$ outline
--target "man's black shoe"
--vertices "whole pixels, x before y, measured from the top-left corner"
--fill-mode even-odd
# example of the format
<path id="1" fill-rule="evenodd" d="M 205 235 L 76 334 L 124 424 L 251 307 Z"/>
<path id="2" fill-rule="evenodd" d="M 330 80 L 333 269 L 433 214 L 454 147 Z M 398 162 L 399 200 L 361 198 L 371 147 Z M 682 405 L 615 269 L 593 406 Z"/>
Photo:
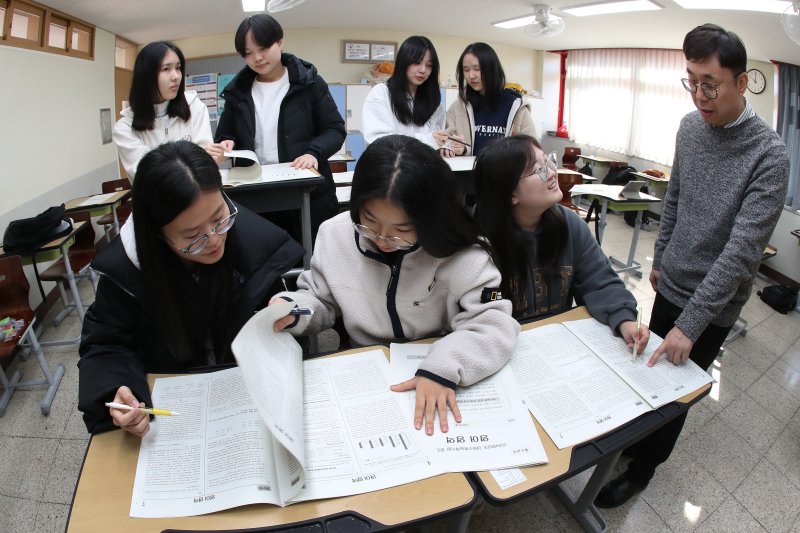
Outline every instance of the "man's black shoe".
<path id="1" fill-rule="evenodd" d="M 646 481 L 644 484 L 632 478 L 627 470 L 622 474 L 605 485 L 600 491 L 594 502 L 595 506 L 599 508 L 612 508 L 617 507 L 623 504 L 636 494 L 640 492 L 647 486 Z"/>

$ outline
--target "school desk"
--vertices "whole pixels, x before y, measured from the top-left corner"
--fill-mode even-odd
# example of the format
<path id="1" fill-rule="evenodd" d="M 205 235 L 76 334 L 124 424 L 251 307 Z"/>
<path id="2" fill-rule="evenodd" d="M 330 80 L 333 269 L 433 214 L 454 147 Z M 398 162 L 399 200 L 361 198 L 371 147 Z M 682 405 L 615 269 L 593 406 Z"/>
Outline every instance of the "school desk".
<path id="1" fill-rule="evenodd" d="M 99 217 L 111 213 L 113 217 L 115 234 L 119 234 L 120 226 L 116 210 L 131 194 L 130 188 L 112 193 L 99 194 L 72 199 L 65 203 L 65 209 L 67 213 L 74 211 L 89 211 L 91 217 Z"/>
<path id="2" fill-rule="evenodd" d="M 81 231 L 86 223 L 82 221 L 74 222 L 70 232 L 62 236 L 41 245 L 30 253 L 26 254 L 7 254 L 10 255 L 20 255 L 24 264 L 33 266 L 37 283 L 43 300 L 45 300 L 46 296 L 39 276 L 38 263 L 54 261 L 61 257 L 68 257 L 68 250 L 75 242 L 76 234 Z M 73 299 L 73 304 L 78 314 L 80 321 L 83 322 L 85 312 L 79 294 L 74 274 L 69 261 L 65 261 L 65 277 Z M 80 342 L 80 336 L 73 339 L 50 341 L 40 341 L 40 346 L 46 346 L 76 344 Z M 5 251 L 0 246 L 0 256 L 6 255 Z"/>
<path id="3" fill-rule="evenodd" d="M 588 164 L 592 170 L 592 174 L 596 176 L 596 166 L 607 167 L 611 167 L 616 164 L 624 164 L 625 162 L 612 159 L 601 156 L 598 156 L 586 154 L 580 154 L 579 157 L 583 159 L 585 164 Z"/>
<path id="4" fill-rule="evenodd" d="M 526 479 L 521 483 L 502 490 L 489 472 L 480 472 L 473 474 L 484 499 L 490 504 L 500 506 L 512 503 L 546 489 L 552 489 L 568 510 L 585 531 L 597 532 L 606 530 L 606 524 L 593 502 L 602 487 L 610 478 L 614 467 L 623 449 L 641 439 L 685 411 L 710 391 L 712 385 L 708 384 L 674 402 L 644 414 L 623 426 L 604 435 L 573 447 L 558 449 L 550 437 L 534 419 L 541 440 L 549 459 L 548 464 L 520 468 Z M 546 319 L 524 325 L 521 329 L 526 330 L 549 324 L 586 318 L 590 316 L 584 306 Z M 593 466 L 597 466 L 580 494 L 575 498 L 565 487 L 562 482 Z"/>
<path id="5" fill-rule="evenodd" d="M 574 186 L 571 191 L 571 195 L 587 195 L 590 199 L 597 199 L 600 204 L 600 214 L 598 223 L 597 236 L 598 243 L 602 244 L 605 227 L 607 226 L 607 212 L 609 207 L 620 212 L 633 211 L 637 213 L 627 261 L 625 262 L 612 256 L 609 258 L 613 264 L 619 267 L 615 272 L 619 273 L 630 272 L 637 277 L 642 277 L 641 265 L 634 258 L 641 228 L 643 212 L 647 210 L 651 204 L 662 201 L 659 198 L 642 193 L 639 199 L 627 199 L 618 195 L 623 186 L 599 185 L 582 186 Z"/>
<path id="6" fill-rule="evenodd" d="M 309 269 L 313 246 L 311 222 L 310 193 L 315 187 L 324 183 L 325 178 L 321 176 L 305 178 L 244 184 L 233 187 L 226 187 L 225 192 L 231 199 L 257 213 L 263 213 L 286 210 L 300 209 L 302 234 L 302 244 L 306 251 L 303 261 L 304 268 Z"/>
<path id="7" fill-rule="evenodd" d="M 259 531 L 304 532 L 384 531 L 401 529 L 414 525 L 448 517 L 452 531 L 464 533 L 477 497 L 474 486 L 465 474 L 457 473 L 446 474 L 404 485 L 358 495 L 296 503 L 283 508 L 267 504 L 247 505 L 201 516 L 157 519 L 130 518 L 129 514 L 138 456 L 140 439 L 118 430 L 91 436 L 74 495 L 66 533 L 94 533 L 100 531 L 131 532 L 155 532 L 167 530 L 225 531 L 255 528 Z M 369 347 L 334 354 L 342 356 L 375 348 Z M 156 376 L 149 376 L 151 388 Z"/>
<path id="8" fill-rule="evenodd" d="M 634 171 L 630 173 L 638 178 L 646 181 L 651 194 L 653 194 L 659 191 L 666 191 L 669 183 L 669 176 L 659 177 L 649 175 L 642 172 Z"/>

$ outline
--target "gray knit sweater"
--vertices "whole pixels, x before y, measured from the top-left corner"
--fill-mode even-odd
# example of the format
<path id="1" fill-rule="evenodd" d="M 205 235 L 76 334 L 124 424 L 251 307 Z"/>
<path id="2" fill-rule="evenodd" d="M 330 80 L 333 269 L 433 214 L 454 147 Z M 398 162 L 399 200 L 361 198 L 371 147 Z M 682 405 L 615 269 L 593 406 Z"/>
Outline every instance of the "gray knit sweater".
<path id="1" fill-rule="evenodd" d="M 675 325 L 694 342 L 709 324 L 732 326 L 750 294 L 754 276 L 785 201 L 789 171 L 788 153 L 782 140 L 760 117 L 754 116 L 731 128 L 716 127 L 706 123 L 695 110 L 684 117 L 677 135 L 676 153 L 669 185 L 662 208 L 661 227 L 655 246 L 653 268 L 662 272 L 657 290 L 670 302 L 683 309 Z"/>

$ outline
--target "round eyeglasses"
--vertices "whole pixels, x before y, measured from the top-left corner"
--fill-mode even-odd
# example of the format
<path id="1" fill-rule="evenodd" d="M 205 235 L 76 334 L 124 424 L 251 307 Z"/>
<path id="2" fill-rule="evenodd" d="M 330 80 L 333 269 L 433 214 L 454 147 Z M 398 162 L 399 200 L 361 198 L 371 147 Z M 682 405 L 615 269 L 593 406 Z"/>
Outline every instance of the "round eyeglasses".
<path id="1" fill-rule="evenodd" d="M 227 232 L 233 227 L 238 213 L 238 209 L 223 192 L 223 197 L 230 210 L 230 214 L 216 223 L 208 234 L 203 234 L 196 238 L 186 247 L 177 249 L 180 253 L 191 255 L 199 254 L 207 245 L 211 235 L 221 235 Z"/>
<path id="2" fill-rule="evenodd" d="M 538 175 L 542 182 L 545 183 L 547 182 L 549 175 L 549 170 L 557 171 L 557 156 L 556 152 L 552 152 L 546 156 L 545 160 L 545 164 L 541 166 L 539 170 L 534 171 L 535 174 Z"/>
<path id="3" fill-rule="evenodd" d="M 682 78 L 681 81 L 685 90 L 693 94 L 697 92 L 699 88 L 705 97 L 712 100 L 718 97 L 720 88 L 736 80 L 741 73 L 736 75 L 730 80 L 721 84 L 701 83 L 693 82 L 686 78 Z"/>
<path id="4" fill-rule="evenodd" d="M 406 250 L 411 249 L 414 245 L 406 240 L 395 236 L 381 236 L 371 229 L 361 224 L 353 223 L 353 227 L 358 234 L 372 241 L 382 240 L 391 247 L 397 250 Z"/>

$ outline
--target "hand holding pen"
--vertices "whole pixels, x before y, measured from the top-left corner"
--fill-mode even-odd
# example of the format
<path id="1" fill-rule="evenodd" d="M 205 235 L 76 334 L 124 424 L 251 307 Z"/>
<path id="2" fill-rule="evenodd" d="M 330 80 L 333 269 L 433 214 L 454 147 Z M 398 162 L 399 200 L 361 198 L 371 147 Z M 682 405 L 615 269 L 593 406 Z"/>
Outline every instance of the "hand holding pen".
<path id="1" fill-rule="evenodd" d="M 143 437 L 149 431 L 149 417 L 148 413 L 143 412 L 144 403 L 140 402 L 133 394 L 130 388 L 126 386 L 120 386 L 116 393 L 112 404 L 128 406 L 134 406 L 141 407 L 138 409 L 131 407 L 130 410 L 109 407 L 109 412 L 113 423 L 124 431 L 128 432 L 139 437 Z"/>
<path id="2" fill-rule="evenodd" d="M 639 353 L 645 349 L 648 343 L 650 334 L 649 329 L 646 325 L 642 324 L 642 311 L 639 307 L 637 310 L 637 319 L 623 322 L 619 326 L 619 331 L 628 345 L 631 346 L 632 362 L 635 362 Z"/>

